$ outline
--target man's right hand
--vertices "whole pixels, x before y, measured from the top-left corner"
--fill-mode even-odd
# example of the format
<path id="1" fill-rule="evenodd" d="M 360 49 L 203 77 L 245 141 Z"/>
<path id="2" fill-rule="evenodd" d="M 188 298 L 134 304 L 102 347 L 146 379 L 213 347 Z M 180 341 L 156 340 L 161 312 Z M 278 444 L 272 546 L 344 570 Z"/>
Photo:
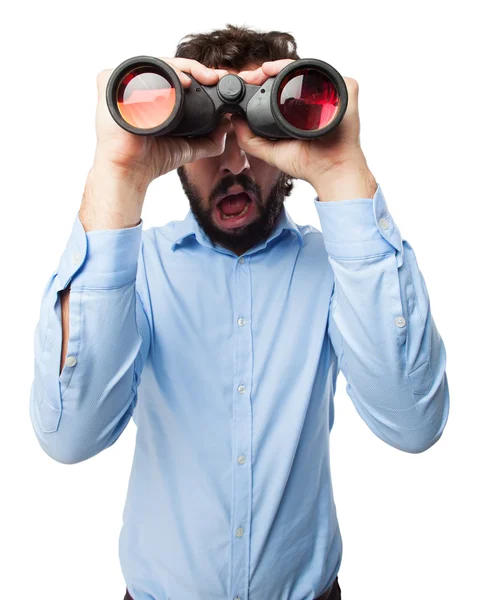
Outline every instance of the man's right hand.
<path id="1" fill-rule="evenodd" d="M 225 135 L 230 124 L 229 120 L 223 118 L 215 130 L 209 135 L 190 138 L 166 135 L 157 137 L 136 135 L 126 131 L 113 120 L 106 103 L 106 86 L 113 69 L 108 69 L 100 72 L 97 77 L 98 101 L 96 115 L 96 125 L 97 145 L 94 162 L 101 172 L 111 168 L 113 172 L 124 175 L 126 180 L 140 182 L 146 187 L 156 178 L 185 164 L 200 159 L 219 155 L 224 151 Z M 210 69 L 195 60 L 183 58 L 161 58 L 175 70 L 183 86 L 187 89 L 193 81 L 184 73 L 189 73 L 199 82 L 206 85 L 215 85 L 228 71 L 219 69 Z"/>

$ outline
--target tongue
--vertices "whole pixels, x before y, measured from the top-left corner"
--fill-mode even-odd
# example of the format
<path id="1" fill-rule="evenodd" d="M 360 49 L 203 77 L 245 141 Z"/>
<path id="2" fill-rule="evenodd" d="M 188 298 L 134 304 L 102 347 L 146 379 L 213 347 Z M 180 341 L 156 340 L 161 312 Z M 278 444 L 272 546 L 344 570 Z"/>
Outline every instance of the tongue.
<path id="1" fill-rule="evenodd" d="M 246 205 L 249 201 L 249 196 L 245 193 L 239 193 L 241 194 L 231 195 L 226 197 L 219 203 L 219 207 L 220 207 L 224 214 L 229 215 L 227 216 L 238 214 L 243 211 Z"/>

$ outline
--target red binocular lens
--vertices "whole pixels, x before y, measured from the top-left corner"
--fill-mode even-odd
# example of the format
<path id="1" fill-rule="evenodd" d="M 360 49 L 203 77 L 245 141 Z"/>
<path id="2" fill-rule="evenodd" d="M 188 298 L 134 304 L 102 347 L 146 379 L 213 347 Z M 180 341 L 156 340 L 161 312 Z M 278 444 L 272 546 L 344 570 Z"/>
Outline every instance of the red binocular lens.
<path id="1" fill-rule="evenodd" d="M 276 100 L 279 110 L 284 118 L 295 128 L 308 131 L 321 129 L 331 123 L 338 111 L 339 105 L 339 94 L 332 80 L 319 70 L 312 68 L 306 68 L 293 71 L 283 79 L 279 87 Z"/>
<path id="2" fill-rule="evenodd" d="M 126 73 L 118 85 L 117 100 L 118 108 L 124 120 L 134 127 L 141 129 L 147 129 L 159 127 L 168 119 L 174 110 L 176 94 L 175 88 L 164 75 L 151 71 L 149 67 L 141 67 Z"/>

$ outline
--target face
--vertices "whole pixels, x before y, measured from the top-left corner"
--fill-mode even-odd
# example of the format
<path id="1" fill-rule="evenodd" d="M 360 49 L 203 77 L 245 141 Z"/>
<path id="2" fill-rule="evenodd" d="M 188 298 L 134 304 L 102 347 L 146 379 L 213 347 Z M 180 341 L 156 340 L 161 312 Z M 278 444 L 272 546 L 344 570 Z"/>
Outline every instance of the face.
<path id="1" fill-rule="evenodd" d="M 212 243 L 220 245 L 233 250 L 238 256 L 267 237 L 273 229 L 281 212 L 285 197 L 290 191 L 289 183 L 291 178 L 276 168 L 244 152 L 237 143 L 234 127 L 231 123 L 226 136 L 225 150 L 222 155 L 203 159 L 184 165 L 177 170 L 183 189 L 189 200 L 192 213 Z M 219 203 L 219 198 L 227 193 L 230 197 Z M 251 65 L 243 70 L 254 70 L 260 65 Z M 229 73 L 237 74 L 238 71 L 227 69 Z M 243 190 L 249 194 L 239 194 Z M 241 211 L 240 217 L 234 215 Z"/>

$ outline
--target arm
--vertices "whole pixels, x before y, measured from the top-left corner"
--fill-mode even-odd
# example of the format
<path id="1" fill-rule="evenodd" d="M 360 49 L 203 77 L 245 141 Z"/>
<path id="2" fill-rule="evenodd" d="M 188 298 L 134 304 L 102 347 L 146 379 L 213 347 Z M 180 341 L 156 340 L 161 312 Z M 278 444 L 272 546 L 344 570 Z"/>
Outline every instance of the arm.
<path id="1" fill-rule="evenodd" d="M 354 78 L 344 78 L 348 92 L 347 110 L 340 124 L 321 139 L 269 141 L 256 135 L 248 127 L 246 120 L 238 115 L 231 116 L 239 146 L 247 153 L 266 162 L 292 177 L 308 181 L 315 188 L 318 198 L 315 204 L 321 222 L 325 246 L 334 275 L 335 283 L 329 311 L 329 334 L 341 369 L 347 380 L 347 391 L 360 415 L 375 434 L 390 445 L 408 452 L 421 452 L 434 444 L 440 437 L 445 426 L 449 409 L 449 393 L 445 368 L 446 358 L 444 345 L 432 318 L 426 287 L 410 243 L 404 241 L 387 208 L 382 192 L 370 172 L 360 145 L 360 126 L 358 106 L 359 84 Z M 277 76 L 291 59 L 264 62 L 257 70 L 238 73 L 246 82 L 262 85 L 268 77 Z"/>
<path id="2" fill-rule="evenodd" d="M 416 453 L 426 450 L 440 438 L 448 417 L 449 407 L 449 392 L 446 373 L 446 355 L 445 348 L 432 316 L 427 288 L 411 245 L 403 238 L 388 209 L 379 184 L 371 194 L 365 187 L 348 185 L 346 173 L 342 179 L 343 190 L 362 190 L 349 196 L 352 200 L 314 201 L 320 219 L 325 245 L 334 274 L 335 283 L 330 305 L 329 335 L 347 384 L 346 390 L 359 414 L 374 433 L 389 445 L 407 452 Z M 322 197 L 334 198 L 333 188 L 322 186 Z M 338 198 L 349 197 L 343 193 Z"/>
<path id="3" fill-rule="evenodd" d="M 30 398 L 30 416 L 35 433 L 43 450 L 57 461 L 69 464 L 86 460 L 114 443 L 130 420 L 137 398 L 137 389 L 150 341 L 149 325 L 137 289 L 137 283 L 144 276 L 142 254 L 142 220 L 135 226 L 136 216 L 123 216 L 121 222 L 109 221 L 109 225 L 119 225 L 108 229 L 107 222 L 98 220 L 104 229 L 95 229 L 94 219 L 88 220 L 88 206 L 86 198 L 81 210 L 90 226 L 85 228 L 79 214 L 75 218 L 73 228 L 58 267 L 48 281 L 42 296 L 39 320 L 35 331 L 34 348 L 34 376 Z M 105 194 L 102 206 L 110 208 Z"/>

